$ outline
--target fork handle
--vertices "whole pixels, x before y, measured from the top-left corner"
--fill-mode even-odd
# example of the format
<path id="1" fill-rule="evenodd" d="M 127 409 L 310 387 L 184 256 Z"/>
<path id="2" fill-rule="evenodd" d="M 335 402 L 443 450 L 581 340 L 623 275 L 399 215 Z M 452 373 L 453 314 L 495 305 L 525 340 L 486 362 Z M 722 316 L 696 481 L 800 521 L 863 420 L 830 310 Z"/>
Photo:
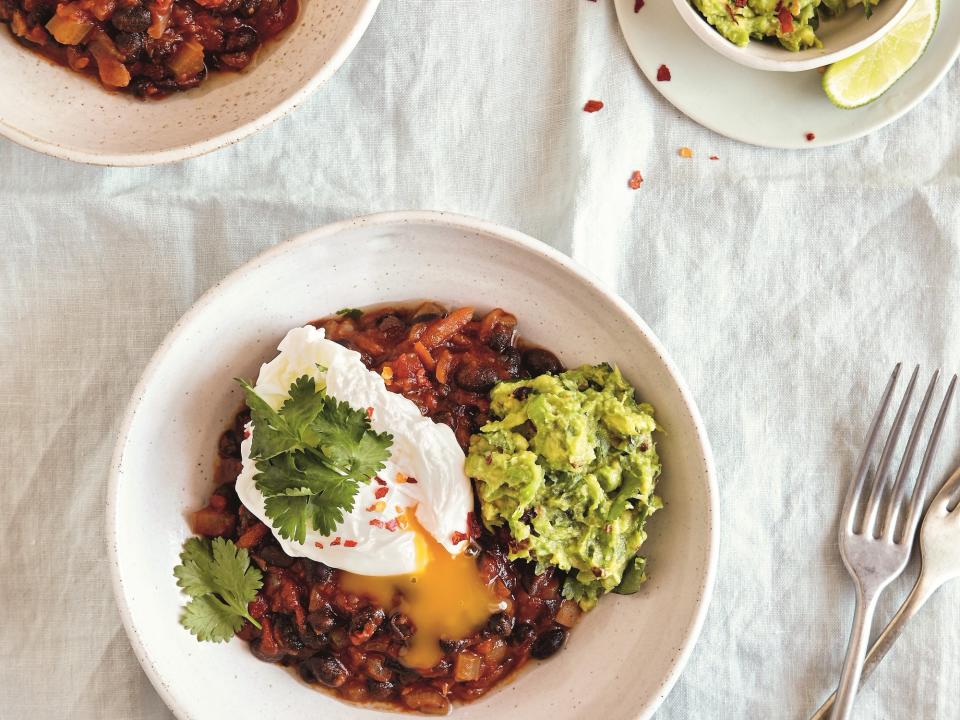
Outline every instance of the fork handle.
<path id="1" fill-rule="evenodd" d="M 848 646 L 830 720 L 848 720 L 853 707 L 862 672 L 865 655 L 869 644 L 869 637 L 880 589 L 876 587 L 867 592 L 862 586 L 858 586 L 855 612 Z"/>
<path id="2" fill-rule="evenodd" d="M 881 633 L 867 655 L 864 662 L 860 682 L 865 682 L 884 658 L 902 633 L 909 620 L 917 613 L 940 586 L 940 583 L 931 583 L 922 571 L 911 592 L 900 608 Z M 824 703 L 811 717 L 810 720 L 827 720 L 836 698 L 835 692 Z"/>

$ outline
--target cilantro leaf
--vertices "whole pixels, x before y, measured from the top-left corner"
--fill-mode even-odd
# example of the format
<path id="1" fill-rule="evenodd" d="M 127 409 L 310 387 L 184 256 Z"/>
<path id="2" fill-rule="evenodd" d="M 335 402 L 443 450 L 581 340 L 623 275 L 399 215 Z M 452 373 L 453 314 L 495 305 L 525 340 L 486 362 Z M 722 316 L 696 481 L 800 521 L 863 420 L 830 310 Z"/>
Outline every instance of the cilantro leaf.
<path id="1" fill-rule="evenodd" d="M 365 412 L 355 410 L 348 405 L 330 398 L 324 413 L 316 417 L 313 423 L 313 428 L 318 435 L 320 447 L 325 456 L 351 476 L 365 482 L 374 476 L 383 466 L 383 461 L 390 455 L 387 451 L 392 443 L 392 436 L 385 433 L 377 433 L 370 430 L 369 420 Z"/>
<path id="2" fill-rule="evenodd" d="M 213 595 L 205 595 L 193 599 L 186 606 L 181 620 L 182 624 L 201 641 L 225 642 L 231 639 L 243 626 L 244 618 L 236 614 L 233 609 L 223 603 Z"/>
<path id="3" fill-rule="evenodd" d="M 200 538 L 193 537 L 186 541 L 180 556 L 182 564 L 174 567 L 174 574 L 178 579 L 177 585 L 192 597 L 198 597 L 216 591 L 216 582 L 213 576 L 212 559 L 208 549 Z"/>
<path id="4" fill-rule="evenodd" d="M 355 308 L 344 308 L 337 311 L 336 314 L 344 317 L 356 320 L 363 316 L 364 312 L 362 310 Z"/>
<path id="5" fill-rule="evenodd" d="M 304 374 L 291 385 L 288 398 L 278 411 L 273 411 L 247 382 L 240 381 L 247 395 L 254 427 L 251 457 L 256 461 L 257 473 L 252 479 L 265 498 L 265 513 L 280 536 L 303 544 L 311 528 L 328 536 L 343 519 L 344 512 L 352 511 L 360 483 L 367 483 L 385 464 L 393 438 L 390 434 L 373 431 L 365 410 L 359 410 L 326 394 L 325 387 L 318 387 L 313 379 Z M 260 440 L 261 420 L 264 424 L 264 439 Z"/>
<path id="6" fill-rule="evenodd" d="M 311 376 L 303 375 L 292 384 L 289 391 L 289 397 L 280 409 L 279 414 L 291 429 L 305 445 L 313 445 L 312 438 L 305 437 L 305 432 L 318 415 L 324 410 L 328 397 L 325 393 L 317 391 L 315 380 Z"/>
<path id="7" fill-rule="evenodd" d="M 190 538 L 185 543 L 180 556 L 181 564 L 174 568 L 174 574 L 178 579 L 178 585 L 193 599 L 187 604 L 180 622 L 202 641 L 227 641 L 242 628 L 245 620 L 259 628 L 261 624 L 249 614 L 247 607 L 255 598 L 262 585 L 262 575 L 259 569 L 251 566 L 248 551 L 237 547 L 232 541 L 216 538 L 212 541 L 202 538 Z"/>

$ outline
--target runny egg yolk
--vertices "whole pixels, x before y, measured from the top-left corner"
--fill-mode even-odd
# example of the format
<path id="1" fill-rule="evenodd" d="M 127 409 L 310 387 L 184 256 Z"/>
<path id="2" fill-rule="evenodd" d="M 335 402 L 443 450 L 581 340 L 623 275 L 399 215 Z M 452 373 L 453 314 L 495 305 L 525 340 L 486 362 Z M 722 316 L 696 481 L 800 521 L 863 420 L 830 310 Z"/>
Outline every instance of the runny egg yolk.
<path id="1" fill-rule="evenodd" d="M 400 659 L 408 667 L 423 669 L 434 667 L 442 658 L 443 653 L 439 645 L 441 639 L 456 640 L 470 637 L 499 607 L 499 601 L 491 587 L 482 582 L 475 558 L 463 552 L 453 557 L 418 522 L 411 508 L 405 514 L 408 528 L 414 532 L 417 554 L 417 571 L 410 574 L 376 577 L 342 572 L 340 581 L 341 587 L 348 592 L 366 597 L 390 612 L 398 610 L 411 618 L 416 629 Z"/>

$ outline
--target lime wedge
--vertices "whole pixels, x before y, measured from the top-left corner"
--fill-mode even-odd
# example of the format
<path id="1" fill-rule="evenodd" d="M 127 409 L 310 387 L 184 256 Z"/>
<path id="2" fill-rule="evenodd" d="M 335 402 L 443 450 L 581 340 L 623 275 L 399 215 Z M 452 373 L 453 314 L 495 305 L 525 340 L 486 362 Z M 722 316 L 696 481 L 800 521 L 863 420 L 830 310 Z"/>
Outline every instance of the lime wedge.
<path id="1" fill-rule="evenodd" d="M 916 0 L 915 4 L 897 26 L 876 43 L 854 55 L 831 65 L 822 77 L 822 85 L 831 102 L 838 107 L 845 109 L 857 108 L 876 100 L 909 70 L 923 54 L 936 27 L 939 15 L 939 0 Z"/>

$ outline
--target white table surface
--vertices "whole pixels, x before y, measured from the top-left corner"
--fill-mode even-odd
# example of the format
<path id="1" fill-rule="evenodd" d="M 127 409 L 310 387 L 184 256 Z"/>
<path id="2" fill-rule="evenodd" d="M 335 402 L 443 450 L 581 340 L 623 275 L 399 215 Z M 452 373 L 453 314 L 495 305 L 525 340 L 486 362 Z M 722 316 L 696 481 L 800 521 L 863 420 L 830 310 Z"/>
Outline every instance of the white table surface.
<path id="1" fill-rule="evenodd" d="M 455 211 L 514 226 L 572 255 L 630 301 L 669 348 L 700 404 L 716 453 L 722 499 L 722 544 L 715 600 L 691 662 L 657 718 L 802 718 L 815 708 L 836 680 L 852 610 L 852 594 L 834 544 L 837 504 L 880 389 L 895 359 L 960 369 L 960 179 L 960 72 L 955 68 L 927 101 L 895 125 L 845 147 L 807 152 L 768 151 L 736 144 L 700 128 L 669 107 L 635 69 L 607 0 L 385 0 L 365 37 L 341 70 L 308 103 L 263 133 L 208 157 L 153 169 L 98 169 L 55 160 L 0 141 L 0 414 L 0 719 L 170 718 L 133 657 L 112 598 L 102 530 L 107 468 L 122 410 L 142 369 L 166 332 L 203 291 L 247 259 L 290 236 L 326 222 L 375 211 L 419 208 Z M 960 630 L 956 625 L 960 585 L 943 590 L 917 620 L 860 697 L 856 718 L 956 718 L 960 713 Z M 940 476 L 960 459 L 953 433 L 936 464 Z M 888 616 L 910 584 L 905 578 L 880 608 Z M 605 110 L 589 116 L 580 109 L 590 97 L 605 101 Z M 638 192 L 625 185 L 635 168 L 646 178 Z M 694 159 L 678 158 L 680 145 L 694 149 Z"/>

